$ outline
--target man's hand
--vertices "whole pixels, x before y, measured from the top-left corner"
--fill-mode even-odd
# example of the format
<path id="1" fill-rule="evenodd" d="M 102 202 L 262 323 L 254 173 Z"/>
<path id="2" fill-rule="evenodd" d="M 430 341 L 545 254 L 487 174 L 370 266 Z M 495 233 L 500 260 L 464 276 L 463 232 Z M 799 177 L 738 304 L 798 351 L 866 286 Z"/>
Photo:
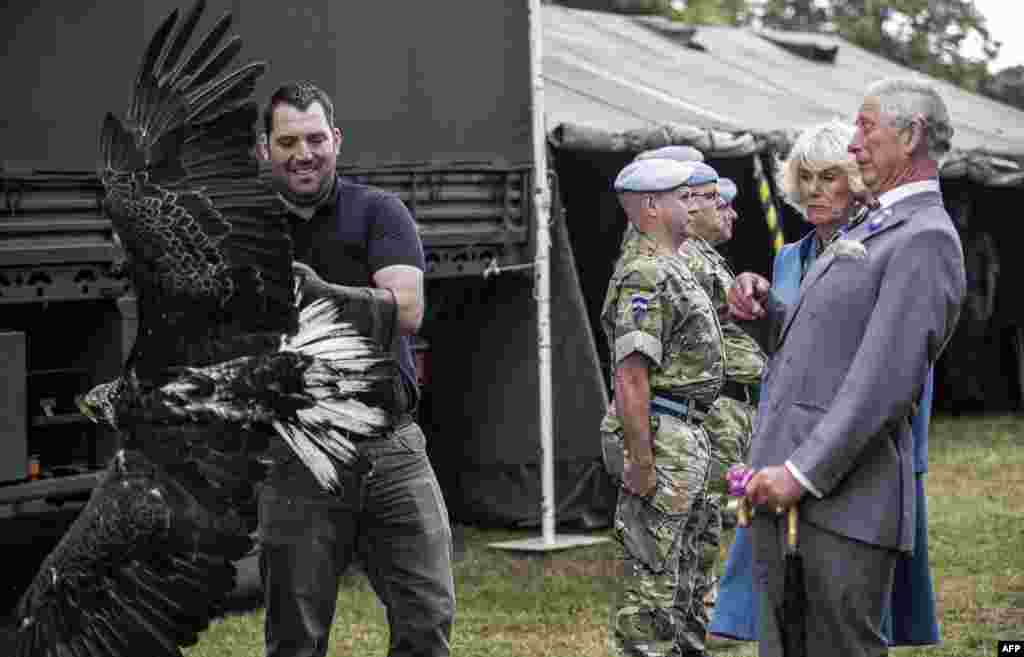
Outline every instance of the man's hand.
<path id="1" fill-rule="evenodd" d="M 771 285 L 769 281 L 756 273 L 745 272 L 738 275 L 728 292 L 727 299 L 730 314 L 735 319 L 748 321 L 757 320 L 764 316 L 765 312 L 761 302 L 767 298 Z"/>
<path id="2" fill-rule="evenodd" d="M 771 466 L 758 471 L 746 486 L 746 498 L 755 506 L 766 506 L 772 509 L 785 509 L 796 504 L 806 491 L 785 466 Z"/>
<path id="3" fill-rule="evenodd" d="M 641 497 L 647 497 L 651 495 L 655 492 L 657 485 L 657 479 L 656 470 L 653 462 L 648 464 L 635 464 L 631 462 L 627 452 L 624 459 L 624 471 L 623 476 L 624 488 L 632 494 Z"/>

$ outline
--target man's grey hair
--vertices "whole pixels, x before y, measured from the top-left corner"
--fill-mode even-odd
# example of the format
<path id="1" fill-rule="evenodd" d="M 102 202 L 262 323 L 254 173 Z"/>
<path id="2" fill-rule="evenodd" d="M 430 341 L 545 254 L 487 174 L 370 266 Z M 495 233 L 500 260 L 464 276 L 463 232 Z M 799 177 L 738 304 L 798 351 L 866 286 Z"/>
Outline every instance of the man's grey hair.
<path id="1" fill-rule="evenodd" d="M 938 161 L 950 150 L 954 131 L 951 125 L 947 108 L 934 85 L 925 79 L 913 77 L 909 78 L 890 78 L 877 81 L 868 87 L 866 95 L 879 98 L 881 106 L 881 113 L 889 118 L 894 126 L 901 130 L 909 127 L 915 117 L 921 117 L 924 122 L 928 155 L 932 159 Z"/>
<path id="2" fill-rule="evenodd" d="M 785 199 L 800 211 L 804 213 L 803 202 L 799 182 L 801 168 L 817 173 L 835 167 L 839 169 L 847 176 L 851 190 L 857 193 L 864 191 L 864 186 L 859 169 L 854 158 L 848 151 L 848 146 L 855 135 L 855 126 L 835 119 L 832 121 L 807 128 L 797 138 L 787 158 L 777 167 L 779 187 L 782 191 Z"/>

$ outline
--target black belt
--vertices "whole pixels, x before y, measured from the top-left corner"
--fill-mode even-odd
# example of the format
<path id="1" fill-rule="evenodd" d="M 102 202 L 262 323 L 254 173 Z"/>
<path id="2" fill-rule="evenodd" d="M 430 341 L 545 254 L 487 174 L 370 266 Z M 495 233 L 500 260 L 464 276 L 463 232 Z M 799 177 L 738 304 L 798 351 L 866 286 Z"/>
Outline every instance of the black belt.
<path id="1" fill-rule="evenodd" d="M 661 414 L 670 415 L 678 419 L 698 425 L 704 420 L 710 408 L 709 404 L 690 398 L 679 398 L 656 394 L 651 397 L 650 409 L 652 414 Z"/>
<path id="2" fill-rule="evenodd" d="M 739 383 L 735 381 L 730 380 L 725 382 L 721 389 L 720 394 L 745 403 L 752 403 L 755 397 L 753 386 Z"/>

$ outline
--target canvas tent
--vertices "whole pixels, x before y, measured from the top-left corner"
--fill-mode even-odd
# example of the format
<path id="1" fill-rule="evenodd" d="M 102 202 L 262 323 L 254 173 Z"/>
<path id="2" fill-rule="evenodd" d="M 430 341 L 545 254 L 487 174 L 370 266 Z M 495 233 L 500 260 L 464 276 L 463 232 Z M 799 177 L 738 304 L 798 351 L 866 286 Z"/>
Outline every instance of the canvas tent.
<path id="1" fill-rule="evenodd" d="M 912 71 L 833 36 L 769 32 L 723 27 L 680 28 L 663 19 L 584 10 L 553 4 L 545 7 L 545 74 L 548 131 L 567 212 L 567 223 L 592 326 L 599 326 L 597 318 L 625 221 L 608 186 L 618 169 L 641 150 L 668 144 L 689 144 L 700 148 L 721 173 L 738 180 L 742 192 L 736 204 L 742 218 L 735 240 L 723 249 L 736 269 L 769 273 L 777 231 L 789 242 L 805 233 L 810 227 L 777 196 L 771 171 L 776 155 L 784 155 L 799 128 L 831 119 L 853 117 L 868 83 L 883 77 L 912 75 Z M 942 179 L 948 207 L 957 218 L 970 215 L 963 233 L 969 281 L 979 290 L 967 304 L 959 331 L 939 368 L 938 406 L 955 411 L 1018 407 L 1023 399 L 1024 319 L 1005 282 L 1020 279 L 1024 272 L 1007 248 L 1020 236 L 1020 228 L 1006 217 L 1007 209 L 1024 200 L 1024 112 L 943 82 L 936 82 L 949 108 L 955 131 L 953 152 L 942 164 Z M 763 180 L 771 188 L 771 202 L 779 216 L 776 229 L 770 229 L 758 187 Z M 598 328 L 598 350 L 607 382 L 607 349 Z M 758 179 L 755 158 L 769 174 Z"/>
<path id="2" fill-rule="evenodd" d="M 656 18 L 576 9 L 549 3 L 543 7 L 543 68 L 546 126 L 562 209 L 553 212 L 553 266 L 557 497 L 559 520 L 588 524 L 606 522 L 615 496 L 601 470 L 597 428 L 609 385 L 608 352 L 598 316 L 626 221 L 609 186 L 617 171 L 639 151 L 670 144 L 689 144 L 701 149 L 719 172 L 740 182 L 740 195 L 735 203 L 742 218 L 735 239 L 723 249 L 735 269 L 770 273 L 774 242 L 798 238 L 810 228 L 797 213 L 779 199 L 772 174 L 776 154 L 784 156 L 799 128 L 838 117 L 852 117 L 868 84 L 881 77 L 911 74 L 907 69 L 835 37 L 674 25 Z M 945 160 L 942 171 L 944 191 L 954 214 L 970 213 L 970 230 L 963 234 L 970 278 L 984 285 L 998 259 L 998 290 L 993 290 L 987 312 L 976 294 L 939 369 L 939 409 L 1014 408 L 1021 404 L 1024 320 L 1005 283 L 1024 274 L 1004 249 L 1020 232 L 1013 222 L 1002 220 L 1007 208 L 1024 201 L 1024 112 L 938 81 L 953 118 L 955 152 Z M 497 422 L 474 427 L 475 438 L 457 457 L 437 460 L 464 465 L 450 485 L 463 505 L 461 518 L 496 523 L 534 524 L 539 493 L 533 441 L 516 439 L 534 430 L 528 397 L 514 426 L 497 419 L 511 414 L 483 413 Z M 474 339 L 488 341 L 504 327 L 531 334 L 529 309 L 530 281 L 522 277 L 486 291 L 470 286 L 476 296 L 511 294 L 499 303 L 462 304 Z M 516 340 L 503 350 L 497 363 L 477 363 L 466 404 L 506 404 L 488 384 L 499 371 L 508 390 L 529 389 L 534 363 L 528 341 Z M 449 339 L 465 346 L 466 335 L 454 331 Z M 590 326 L 576 323 L 584 313 Z"/>

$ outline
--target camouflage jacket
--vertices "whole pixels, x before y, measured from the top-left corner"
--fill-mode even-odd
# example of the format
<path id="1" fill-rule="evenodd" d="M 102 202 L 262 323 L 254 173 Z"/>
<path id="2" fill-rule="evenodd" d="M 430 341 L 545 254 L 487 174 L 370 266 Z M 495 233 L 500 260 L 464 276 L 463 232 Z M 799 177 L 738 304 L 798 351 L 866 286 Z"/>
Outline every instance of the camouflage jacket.
<path id="1" fill-rule="evenodd" d="M 615 365 L 634 352 L 642 353 L 652 361 L 649 377 L 652 393 L 681 398 L 692 398 L 710 404 L 716 399 L 724 379 L 725 366 L 722 331 L 712 302 L 679 256 L 659 253 L 653 239 L 638 232 L 629 242 L 618 262 L 609 284 L 601 315 L 602 324 Z"/>
<path id="2" fill-rule="evenodd" d="M 729 317 L 726 296 L 735 278 L 725 258 L 703 239 L 695 238 L 686 241 L 680 250 L 680 255 L 687 267 L 710 298 L 717 312 L 725 342 L 726 379 L 747 385 L 759 383 L 767 362 L 767 357 L 755 340 L 742 329 Z"/>

